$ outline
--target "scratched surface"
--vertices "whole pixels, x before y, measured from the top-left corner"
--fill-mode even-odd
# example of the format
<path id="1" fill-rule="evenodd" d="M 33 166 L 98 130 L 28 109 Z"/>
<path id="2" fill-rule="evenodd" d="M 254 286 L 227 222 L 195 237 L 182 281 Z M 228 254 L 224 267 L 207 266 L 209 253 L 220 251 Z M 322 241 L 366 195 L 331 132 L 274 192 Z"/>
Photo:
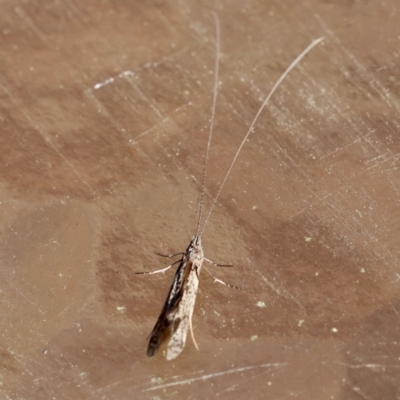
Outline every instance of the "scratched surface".
<path id="1" fill-rule="evenodd" d="M 0 398 L 11 399 L 161 399 L 242 398 L 295 399 L 400 399 L 400 264 L 399 260 L 400 150 L 400 30 L 398 1 L 193 1 L 21 1 L 9 0 L 0 2 L 0 197 L 1 327 Z M 233 155 L 265 95 L 285 68 L 314 38 L 325 36 L 325 42 L 314 49 L 289 76 L 262 115 L 236 164 L 202 237 L 205 256 L 219 263 L 233 263 L 235 268 L 211 270 L 218 278 L 244 289 L 239 291 L 214 283 L 212 277 L 203 270 L 193 321 L 198 352 L 189 336 L 183 353 L 174 362 L 166 362 L 162 349 L 152 360 L 146 357 L 147 337 L 156 321 L 174 274 L 134 275 L 134 271 L 155 270 L 168 264 L 153 251 L 169 253 L 185 250 L 195 229 L 202 168 L 212 97 L 215 34 L 211 10 L 217 11 L 221 22 L 222 54 L 215 134 L 211 149 L 205 204 L 209 206 Z"/>

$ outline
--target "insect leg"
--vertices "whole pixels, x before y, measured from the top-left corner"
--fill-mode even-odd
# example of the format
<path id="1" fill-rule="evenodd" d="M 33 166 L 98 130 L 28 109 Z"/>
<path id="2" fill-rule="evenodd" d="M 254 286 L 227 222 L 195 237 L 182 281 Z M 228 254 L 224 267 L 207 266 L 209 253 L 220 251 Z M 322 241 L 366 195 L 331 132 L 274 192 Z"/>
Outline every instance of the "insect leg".
<path id="1" fill-rule="evenodd" d="M 238 287 L 227 283 L 217 278 L 205 267 L 204 267 L 209 274 L 213 277 L 214 281 L 214 283 L 220 283 L 228 287 L 230 287 L 239 290 L 244 290 Z"/>
<path id="2" fill-rule="evenodd" d="M 178 260 L 173 263 L 162 269 L 154 271 L 148 272 L 135 272 L 135 274 L 151 274 L 162 273 L 166 271 L 174 265 L 180 262 L 182 260 Z"/>
<path id="3" fill-rule="evenodd" d="M 219 264 L 212 261 L 204 257 L 203 259 L 209 263 L 219 267 L 233 267 L 233 264 Z"/>
<path id="4" fill-rule="evenodd" d="M 156 254 L 163 257 L 170 258 L 174 257 L 178 255 L 182 255 L 186 253 L 182 252 L 180 252 L 170 255 L 165 255 L 157 252 L 153 252 Z"/>

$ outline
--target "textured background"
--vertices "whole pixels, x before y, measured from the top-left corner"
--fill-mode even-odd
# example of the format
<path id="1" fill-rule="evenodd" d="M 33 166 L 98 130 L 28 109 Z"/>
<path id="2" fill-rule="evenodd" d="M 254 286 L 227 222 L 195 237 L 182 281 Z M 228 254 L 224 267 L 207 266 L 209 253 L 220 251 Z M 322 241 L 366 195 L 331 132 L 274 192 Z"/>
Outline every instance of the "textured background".
<path id="1" fill-rule="evenodd" d="M 400 252 L 399 239 L 400 95 L 400 13 L 398 1 L 317 0 L 303 1 L 182 1 L 4 1 L 0 1 L 0 269 L 1 273 L 0 394 L 3 399 L 156 399 L 243 398 L 251 391 L 253 398 L 284 399 L 400 399 Z M 317 36 L 326 38 L 288 77 L 265 110 L 231 174 L 203 236 L 204 254 L 215 262 L 235 264 L 233 269 L 210 268 L 217 277 L 245 289 L 240 291 L 216 284 L 203 269 L 193 321 L 199 353 L 189 337 L 184 351 L 176 361 L 166 362 L 161 351 L 152 360 L 146 357 L 147 338 L 159 314 L 173 276 L 172 270 L 164 275 L 134 275 L 135 271 L 157 270 L 168 263 L 153 252 L 171 253 L 184 250 L 195 230 L 202 169 L 212 98 L 215 32 L 211 10 L 216 11 L 221 21 L 222 50 L 219 99 L 207 181 L 206 203 L 209 207 L 228 165 L 265 95 L 289 63 Z"/>

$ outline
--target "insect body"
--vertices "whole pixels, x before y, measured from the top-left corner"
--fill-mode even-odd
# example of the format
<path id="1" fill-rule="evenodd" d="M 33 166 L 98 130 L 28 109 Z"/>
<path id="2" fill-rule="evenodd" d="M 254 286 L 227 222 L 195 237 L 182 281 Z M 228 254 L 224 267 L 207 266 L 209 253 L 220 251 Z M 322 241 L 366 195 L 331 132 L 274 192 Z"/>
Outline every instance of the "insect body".
<path id="1" fill-rule="evenodd" d="M 199 282 L 199 276 L 204 257 L 200 237 L 195 234 L 181 259 L 168 295 L 156 324 L 152 331 L 147 351 L 149 357 L 153 356 L 160 346 L 163 341 L 169 338 L 169 342 L 166 357 L 168 361 L 176 358 L 180 354 L 184 347 L 194 308 Z"/>

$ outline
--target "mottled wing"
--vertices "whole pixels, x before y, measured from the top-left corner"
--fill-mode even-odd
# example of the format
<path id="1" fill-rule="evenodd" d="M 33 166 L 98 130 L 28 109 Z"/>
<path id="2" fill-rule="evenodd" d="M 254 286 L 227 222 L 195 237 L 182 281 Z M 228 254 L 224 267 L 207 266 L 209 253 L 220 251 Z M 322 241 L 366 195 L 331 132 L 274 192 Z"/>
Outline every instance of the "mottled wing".
<path id="1" fill-rule="evenodd" d="M 166 358 L 168 360 L 173 360 L 181 353 L 185 345 L 186 340 L 189 327 L 193 312 L 199 284 L 199 275 L 201 264 L 197 265 L 189 262 L 190 269 L 188 271 L 188 275 L 182 290 L 182 296 L 177 306 L 170 315 L 171 319 L 170 324 L 171 337 L 168 343 Z"/>
<path id="2" fill-rule="evenodd" d="M 149 344 L 147 350 L 147 356 L 152 357 L 159 348 L 163 341 L 167 339 L 174 332 L 173 327 L 174 323 L 173 318 L 174 313 L 180 302 L 182 296 L 184 284 L 189 271 L 188 264 L 188 258 L 185 253 L 176 272 L 169 292 L 166 300 L 163 306 L 163 308 L 150 336 Z"/>

